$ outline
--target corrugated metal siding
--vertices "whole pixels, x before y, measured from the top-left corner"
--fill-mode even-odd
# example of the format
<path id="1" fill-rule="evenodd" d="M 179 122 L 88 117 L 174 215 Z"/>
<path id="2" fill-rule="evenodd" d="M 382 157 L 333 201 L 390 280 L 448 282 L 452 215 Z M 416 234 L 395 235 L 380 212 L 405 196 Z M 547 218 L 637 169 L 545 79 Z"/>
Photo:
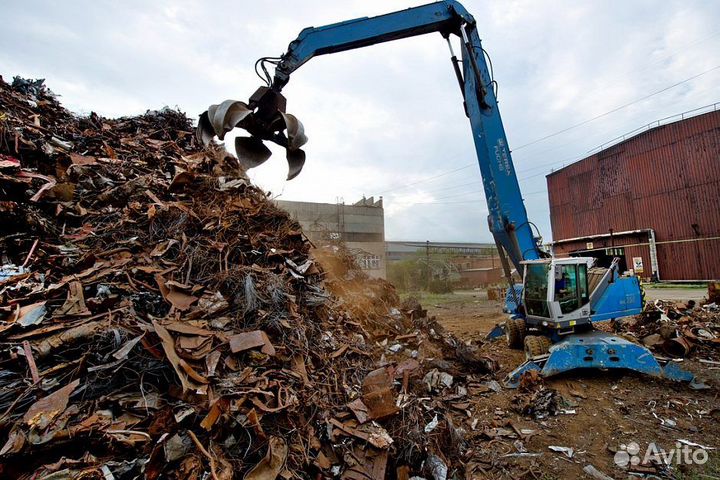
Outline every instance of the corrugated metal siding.
<path id="1" fill-rule="evenodd" d="M 720 236 L 720 110 L 658 127 L 609 148 L 547 176 L 553 235 L 555 240 L 620 231 L 653 228 L 658 242 Z M 667 280 L 720 279 L 720 241 L 701 241 L 681 244 L 662 244 L 658 246 L 658 257 L 661 278 Z"/>

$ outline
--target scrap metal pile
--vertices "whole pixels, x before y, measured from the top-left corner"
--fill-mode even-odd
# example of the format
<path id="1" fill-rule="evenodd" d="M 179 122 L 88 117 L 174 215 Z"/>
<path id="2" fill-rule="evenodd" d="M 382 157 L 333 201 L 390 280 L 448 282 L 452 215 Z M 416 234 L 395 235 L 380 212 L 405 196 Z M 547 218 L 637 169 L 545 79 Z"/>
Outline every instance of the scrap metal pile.
<path id="1" fill-rule="evenodd" d="M 671 302 L 659 300 L 646 303 L 644 311 L 631 322 L 621 327 L 626 333 L 638 339 L 644 344 L 663 355 L 675 358 L 693 357 L 715 363 L 720 359 L 720 306 L 713 302 L 698 306 L 695 301 L 683 302 Z"/>
<path id="2" fill-rule="evenodd" d="M 130 118 L 76 117 L 65 110 L 41 82 L 16 78 L 11 86 L 0 79 L 0 331 L 0 476 L 7 478 L 210 478 L 217 479 L 332 478 L 407 478 L 414 473 L 441 480 L 471 457 L 458 424 L 470 417 L 472 390 L 487 391 L 482 374 L 496 367 L 490 359 L 478 356 L 476 348 L 447 335 L 416 306 L 403 311 L 390 307 L 398 298 L 378 284 L 362 308 L 347 294 L 339 276 L 327 281 L 298 225 L 249 182 L 233 156 L 217 145 L 206 149 L 197 144 L 189 118 L 169 108 Z M 453 410 L 462 418 L 454 424 L 445 412 Z"/>

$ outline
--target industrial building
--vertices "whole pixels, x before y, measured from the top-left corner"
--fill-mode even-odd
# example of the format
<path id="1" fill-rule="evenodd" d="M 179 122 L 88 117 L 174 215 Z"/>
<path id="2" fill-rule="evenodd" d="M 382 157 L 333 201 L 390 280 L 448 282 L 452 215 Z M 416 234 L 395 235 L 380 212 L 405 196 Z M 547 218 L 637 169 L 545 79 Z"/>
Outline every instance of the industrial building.
<path id="1" fill-rule="evenodd" d="M 484 257 L 496 255 L 496 248 L 494 244 L 488 243 L 437 242 L 425 241 L 386 241 L 387 260 L 391 262 L 414 258 L 419 254 L 450 255 L 458 257 Z"/>
<path id="2" fill-rule="evenodd" d="M 277 205 L 290 213 L 291 217 L 299 222 L 308 238 L 318 247 L 327 243 L 342 242 L 354 256 L 358 265 L 371 276 L 377 278 L 386 278 L 386 271 L 383 199 L 364 198 L 353 205 L 347 205 L 341 202 L 335 204 L 276 200 Z"/>
<path id="3" fill-rule="evenodd" d="M 643 131 L 548 175 L 547 179 L 554 250 L 555 254 L 585 255 L 598 257 L 601 264 L 607 265 L 613 257 L 620 257 L 622 270 L 631 270 L 646 280 L 653 279 L 664 281 L 700 281 L 720 278 L 720 112 L 717 104 L 709 107 L 709 112 L 689 117 L 685 114 L 650 125 Z"/>
<path id="4" fill-rule="evenodd" d="M 487 243 L 440 242 L 394 241 L 387 241 L 386 246 L 386 255 L 389 263 L 406 260 L 421 258 L 425 256 L 436 259 L 440 257 L 445 258 L 454 271 L 457 285 L 463 287 L 477 287 L 502 282 L 502 268 L 495 244 Z"/>

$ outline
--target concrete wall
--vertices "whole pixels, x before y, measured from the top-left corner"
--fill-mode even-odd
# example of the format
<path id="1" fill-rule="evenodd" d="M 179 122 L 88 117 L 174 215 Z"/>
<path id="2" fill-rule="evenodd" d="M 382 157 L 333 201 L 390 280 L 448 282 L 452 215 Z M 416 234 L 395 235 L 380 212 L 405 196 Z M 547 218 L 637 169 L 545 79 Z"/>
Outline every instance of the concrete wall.
<path id="1" fill-rule="evenodd" d="M 378 202 L 371 198 L 362 200 L 353 205 L 290 201 L 276 200 L 276 204 L 290 213 L 293 218 L 299 222 L 308 238 L 319 247 L 325 242 L 332 241 L 342 241 L 355 257 L 357 262 L 370 276 L 378 278 L 386 278 L 386 263 L 384 229 L 384 211 L 381 198 Z"/>

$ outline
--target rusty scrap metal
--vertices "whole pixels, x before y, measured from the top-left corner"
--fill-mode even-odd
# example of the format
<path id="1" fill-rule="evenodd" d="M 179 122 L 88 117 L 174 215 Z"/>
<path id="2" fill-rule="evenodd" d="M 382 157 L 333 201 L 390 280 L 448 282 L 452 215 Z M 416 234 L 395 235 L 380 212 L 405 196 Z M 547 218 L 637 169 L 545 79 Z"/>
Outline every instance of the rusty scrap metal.
<path id="1" fill-rule="evenodd" d="M 389 283 L 366 276 L 342 247 L 314 251 L 297 224 L 249 182 L 238 159 L 216 145 L 206 147 L 194 137 L 191 121 L 181 112 L 167 109 L 111 120 L 93 113 L 80 118 L 66 111 L 42 82 L 18 82 L 16 88 L 0 80 L 0 207 L 4 217 L 0 242 L 3 253 L 0 280 L 0 477 L 36 479 L 40 473 L 63 471 L 75 478 L 245 478 L 266 479 L 299 477 L 384 478 L 389 465 L 408 464 L 408 473 L 421 474 L 419 467 L 432 451 L 461 467 L 461 424 L 472 407 L 464 382 L 479 384 L 496 366 L 440 327 L 419 305 L 399 315 L 399 298 Z M 424 359 L 442 355 L 447 372 L 434 371 L 437 378 L 455 378 L 451 388 L 443 382 L 430 397 L 421 379 L 434 368 Z M 300 151 L 302 128 L 284 115 L 289 150 Z M 426 436 L 416 433 L 417 425 L 425 425 L 437 414 L 446 420 Z M 222 107 L 233 115 L 223 130 L 243 115 L 233 105 Z M 438 443 L 438 435 L 450 435 L 458 441 Z"/>

